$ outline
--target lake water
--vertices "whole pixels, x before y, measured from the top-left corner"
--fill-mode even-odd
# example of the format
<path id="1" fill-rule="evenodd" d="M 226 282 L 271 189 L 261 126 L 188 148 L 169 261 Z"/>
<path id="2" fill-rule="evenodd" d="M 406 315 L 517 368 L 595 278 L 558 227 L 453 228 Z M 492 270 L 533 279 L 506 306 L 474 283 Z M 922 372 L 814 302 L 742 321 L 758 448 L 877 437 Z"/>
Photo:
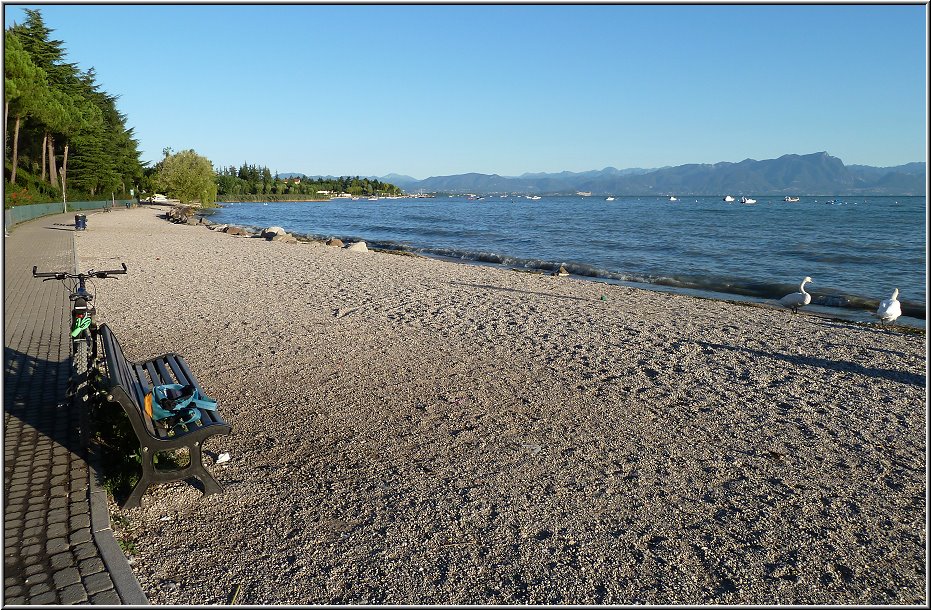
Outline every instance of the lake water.
<path id="1" fill-rule="evenodd" d="M 462 197 L 338 200 L 319 202 L 227 203 L 210 218 L 215 222 L 262 228 L 278 224 L 292 233 L 320 238 L 337 237 L 345 241 L 365 240 L 369 246 L 410 251 L 462 261 L 555 271 L 563 263 L 572 274 L 593 279 L 740 300 L 771 300 L 795 291 L 805 275 L 814 279 L 805 289 L 814 295 L 811 308 L 851 319 L 870 320 L 878 302 L 899 288 L 904 315 L 899 321 L 924 327 L 926 295 L 926 198 L 922 197 L 804 197 L 797 203 L 784 202 L 782 197 L 756 197 L 757 204 L 726 203 L 719 197 L 681 197 L 674 203 L 667 197 L 620 197 L 608 202 L 605 197 L 554 196 L 533 200 L 517 195 L 473 200 Z"/>

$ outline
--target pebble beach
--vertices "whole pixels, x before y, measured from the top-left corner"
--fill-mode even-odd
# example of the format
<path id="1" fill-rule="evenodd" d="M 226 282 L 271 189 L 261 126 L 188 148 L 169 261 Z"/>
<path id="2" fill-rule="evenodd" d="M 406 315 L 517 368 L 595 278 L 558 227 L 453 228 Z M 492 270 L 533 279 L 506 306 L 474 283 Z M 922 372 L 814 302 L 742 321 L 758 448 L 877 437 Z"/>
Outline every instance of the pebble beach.
<path id="1" fill-rule="evenodd" d="M 141 360 L 169 352 L 181 353 L 234 432 L 206 442 L 207 466 L 226 491 L 207 497 L 185 481 L 151 488 L 137 509 L 120 511 L 121 535 L 131 539 L 130 563 L 151 604 L 429 604 L 927 604 L 927 340 L 925 331 L 851 323 L 779 308 L 705 299 L 577 279 L 377 251 L 359 252 L 315 242 L 290 243 L 167 222 L 164 208 L 143 207 L 88 215 L 88 230 L 74 234 L 81 269 L 128 267 L 127 276 L 96 282 L 98 317 L 115 331 L 128 358 Z"/>

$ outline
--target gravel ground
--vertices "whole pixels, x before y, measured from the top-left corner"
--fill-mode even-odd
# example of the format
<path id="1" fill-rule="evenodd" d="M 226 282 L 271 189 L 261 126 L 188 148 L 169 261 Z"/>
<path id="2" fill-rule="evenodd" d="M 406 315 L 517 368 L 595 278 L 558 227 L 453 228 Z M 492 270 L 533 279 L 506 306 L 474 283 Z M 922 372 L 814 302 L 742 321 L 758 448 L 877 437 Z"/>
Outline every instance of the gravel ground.
<path id="1" fill-rule="evenodd" d="M 226 604 L 238 588 L 238 604 L 854 604 L 927 603 L 926 506 L 926 334 L 848 323 L 778 309 L 673 295 L 580 280 L 376 252 L 360 253 L 313 243 L 272 242 L 166 222 L 151 208 L 92 214 L 76 240 L 82 268 L 129 265 L 125 278 L 96 282 L 100 317 L 114 328 L 129 358 L 142 359 L 171 351 L 182 354 L 235 431 L 207 442 L 208 453 L 230 452 L 230 462 L 209 466 L 226 491 L 206 498 L 186 482 L 154 487 L 139 508 L 121 512 L 136 543 L 130 563 L 153 604 Z"/>

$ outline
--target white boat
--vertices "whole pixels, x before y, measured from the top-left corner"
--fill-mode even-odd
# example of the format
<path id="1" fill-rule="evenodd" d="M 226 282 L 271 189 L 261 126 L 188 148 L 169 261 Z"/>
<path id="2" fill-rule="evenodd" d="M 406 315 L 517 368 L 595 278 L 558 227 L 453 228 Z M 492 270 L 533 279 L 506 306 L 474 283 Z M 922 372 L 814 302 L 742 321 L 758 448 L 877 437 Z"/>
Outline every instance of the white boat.
<path id="1" fill-rule="evenodd" d="M 801 198 L 797 197 L 787 196 L 784 199 L 785 202 L 799 202 Z"/>
<path id="2" fill-rule="evenodd" d="M 723 199 L 723 201 L 728 202 L 733 202 L 735 201 L 734 197 L 730 196 L 731 195 L 726 195 Z"/>
<path id="3" fill-rule="evenodd" d="M 532 200 L 540 200 L 541 198 L 541 196 L 537 196 L 536 195 L 528 197 L 530 198 L 528 199 Z"/>
<path id="4" fill-rule="evenodd" d="M 675 196 L 671 196 L 669 199 L 670 202 L 678 201 L 678 200 Z"/>
<path id="5" fill-rule="evenodd" d="M 743 196 L 742 196 L 740 200 L 740 203 L 747 204 L 753 204 L 757 203 L 757 200 Z"/>
<path id="6" fill-rule="evenodd" d="M 614 201 L 615 199 L 614 197 L 610 197 L 610 196 L 606 198 L 606 201 Z"/>

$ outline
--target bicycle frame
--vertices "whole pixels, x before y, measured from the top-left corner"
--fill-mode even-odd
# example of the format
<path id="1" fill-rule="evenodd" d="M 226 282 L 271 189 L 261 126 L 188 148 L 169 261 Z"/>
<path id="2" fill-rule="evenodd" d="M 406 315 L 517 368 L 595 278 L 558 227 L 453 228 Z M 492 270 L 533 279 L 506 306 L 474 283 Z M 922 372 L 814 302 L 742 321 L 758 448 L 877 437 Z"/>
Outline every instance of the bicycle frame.
<path id="1" fill-rule="evenodd" d="M 50 272 L 39 273 L 36 266 L 33 267 L 33 277 L 44 278 L 43 281 L 52 280 L 64 281 L 69 279 L 77 281 L 71 287 L 69 299 L 72 303 L 71 316 L 72 320 L 71 333 L 71 349 L 72 359 L 76 361 L 80 353 L 82 362 L 82 367 L 86 364 L 88 368 L 96 368 L 98 356 L 97 327 L 95 320 L 96 309 L 92 303 L 95 296 L 88 291 L 86 283 L 87 279 L 101 279 L 112 278 L 116 275 L 125 274 L 127 270 L 125 263 L 122 263 L 122 270 L 91 270 L 86 273 Z"/>
<path id="2" fill-rule="evenodd" d="M 72 343 L 72 355 L 77 353 L 76 344 L 83 341 L 88 342 L 88 357 L 90 362 L 97 362 L 97 327 L 95 319 L 96 309 L 91 303 L 94 297 L 87 290 L 84 278 L 79 276 L 77 288 L 68 296 L 72 303 L 72 325 L 71 329 Z"/>

